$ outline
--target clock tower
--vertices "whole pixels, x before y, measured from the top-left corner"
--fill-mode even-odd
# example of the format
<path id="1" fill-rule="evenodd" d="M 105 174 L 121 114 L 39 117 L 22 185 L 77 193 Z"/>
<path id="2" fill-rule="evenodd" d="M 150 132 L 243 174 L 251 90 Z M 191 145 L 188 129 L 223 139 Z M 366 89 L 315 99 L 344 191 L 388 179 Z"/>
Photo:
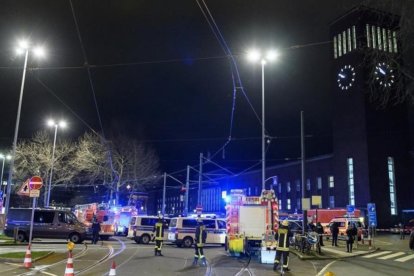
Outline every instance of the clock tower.
<path id="1" fill-rule="evenodd" d="M 383 12 L 358 6 L 333 22 L 330 27 L 330 37 L 332 41 L 332 88 L 330 93 L 333 93 L 333 142 L 334 158 L 333 162 L 335 182 L 334 193 L 336 206 L 354 205 L 362 210 L 366 209 L 368 203 L 375 203 L 383 224 L 392 223 L 402 208 L 409 205 L 409 200 L 404 194 L 409 192 L 409 141 L 407 105 L 405 103 L 395 104 L 386 102 L 387 98 L 401 88 L 402 79 L 398 77 L 398 64 L 402 63 L 399 55 L 400 47 L 398 36 L 398 17 Z"/>

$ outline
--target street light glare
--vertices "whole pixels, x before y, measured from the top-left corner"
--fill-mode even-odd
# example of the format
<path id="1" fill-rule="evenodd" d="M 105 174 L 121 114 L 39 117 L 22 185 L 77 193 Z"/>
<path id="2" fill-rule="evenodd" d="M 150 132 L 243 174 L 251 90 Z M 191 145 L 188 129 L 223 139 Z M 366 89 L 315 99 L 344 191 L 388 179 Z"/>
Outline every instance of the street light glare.
<path id="1" fill-rule="evenodd" d="M 253 62 L 258 61 L 261 57 L 261 55 L 259 51 L 257 50 L 250 50 L 248 53 L 247 57 L 248 59 L 249 60 Z"/>
<path id="2" fill-rule="evenodd" d="M 59 125 L 61 128 L 66 128 L 67 127 L 67 123 L 65 121 L 61 121 L 60 120 Z"/>
<path id="3" fill-rule="evenodd" d="M 35 48 L 34 47 L 33 51 L 36 57 L 41 57 L 39 58 L 45 57 L 45 51 L 43 47 L 39 46 Z"/>
<path id="4" fill-rule="evenodd" d="M 271 61 L 272 61 L 276 60 L 279 56 L 279 52 L 275 50 L 270 50 L 272 51 L 268 51 L 266 56 L 266 60 Z"/>
<path id="5" fill-rule="evenodd" d="M 55 125 L 55 122 L 54 121 L 50 119 L 50 120 L 47 121 L 47 125 L 51 127 Z"/>
<path id="6" fill-rule="evenodd" d="M 23 49 L 24 50 L 28 49 L 29 45 L 29 42 L 26 40 L 19 40 L 18 43 L 19 48 Z"/>

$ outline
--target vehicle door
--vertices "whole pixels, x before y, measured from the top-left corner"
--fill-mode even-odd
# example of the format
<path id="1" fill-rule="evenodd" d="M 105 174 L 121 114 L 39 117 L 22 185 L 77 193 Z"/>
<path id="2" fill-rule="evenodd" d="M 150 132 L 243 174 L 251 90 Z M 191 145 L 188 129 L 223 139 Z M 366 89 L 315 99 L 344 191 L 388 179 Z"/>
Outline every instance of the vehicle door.
<path id="1" fill-rule="evenodd" d="M 55 225 L 55 234 L 57 238 L 67 238 L 71 232 L 75 231 L 75 224 L 72 218 L 70 217 L 68 213 L 63 211 L 59 211 L 58 213 L 57 211 L 57 222 Z"/>
<path id="2" fill-rule="evenodd" d="M 169 219 L 164 219 L 164 241 L 168 240 L 169 226 L 171 219 L 167 218 Z"/>
<path id="3" fill-rule="evenodd" d="M 216 225 L 216 220 L 214 219 L 203 219 L 203 223 L 207 232 L 207 236 L 206 243 L 220 243 L 218 229 Z"/>
<path id="4" fill-rule="evenodd" d="M 35 210 L 33 222 L 33 237 L 46 238 L 52 238 L 56 237 L 55 228 L 55 211 Z"/>
<path id="5" fill-rule="evenodd" d="M 227 233 L 226 222 L 223 220 L 217 220 L 217 225 L 219 234 L 219 238 L 218 239 L 220 244 L 225 244 L 226 234 Z"/>

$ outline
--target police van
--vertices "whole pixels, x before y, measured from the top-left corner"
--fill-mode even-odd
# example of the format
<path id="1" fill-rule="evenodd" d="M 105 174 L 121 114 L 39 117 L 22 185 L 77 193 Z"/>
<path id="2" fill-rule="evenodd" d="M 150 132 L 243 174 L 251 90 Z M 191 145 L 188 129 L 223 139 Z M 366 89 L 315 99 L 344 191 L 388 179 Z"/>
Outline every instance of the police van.
<path id="1" fill-rule="evenodd" d="M 158 217 L 154 216 L 132 216 L 131 218 L 127 237 L 133 240 L 137 243 L 148 244 L 152 239 L 154 226 L 158 221 Z M 170 218 L 163 218 L 166 225 L 164 231 L 164 240 L 168 239 L 168 225 L 170 222 Z"/>
<path id="2" fill-rule="evenodd" d="M 169 225 L 168 236 L 168 241 L 173 243 L 180 247 L 190 248 L 194 243 L 197 224 L 197 218 L 191 217 L 178 217 L 176 218 L 172 218 Z M 211 218 L 201 218 L 206 229 L 207 233 L 207 237 L 206 244 L 215 244 L 224 245 L 226 236 L 226 224 L 225 220 L 221 219 Z"/>

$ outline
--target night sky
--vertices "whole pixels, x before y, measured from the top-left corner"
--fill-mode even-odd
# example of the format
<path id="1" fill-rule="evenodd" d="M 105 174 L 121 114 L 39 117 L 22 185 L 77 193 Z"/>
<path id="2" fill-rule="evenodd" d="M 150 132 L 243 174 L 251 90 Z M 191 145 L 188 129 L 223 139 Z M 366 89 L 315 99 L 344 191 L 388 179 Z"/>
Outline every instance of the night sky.
<path id="1" fill-rule="evenodd" d="M 16 57 L 14 48 L 19 38 L 28 37 L 35 44 L 43 44 L 47 49 L 47 58 L 39 61 L 31 56 L 24 93 L 19 138 L 29 138 L 35 132 L 45 128 L 45 121 L 48 117 L 65 118 L 69 123 L 69 128 L 57 135 L 73 139 L 92 128 L 98 132 L 102 132 L 81 47 L 84 47 L 104 131 L 108 139 L 116 134 L 125 134 L 142 141 L 155 148 L 161 161 L 161 171 L 184 169 L 186 164 L 197 165 L 200 152 L 214 154 L 229 137 L 233 90 L 230 64 L 195 0 L 165 1 L 156 0 L 104 1 L 72 1 L 83 44 L 79 40 L 69 0 L 1 1 L 0 18 L 0 149 L 11 149 L 22 74 L 23 57 Z M 314 135 L 307 139 L 307 154 L 311 156 L 331 152 L 331 77 L 330 64 L 332 53 L 328 35 L 329 23 L 361 1 L 344 0 L 340 1 L 238 1 L 204 0 L 207 5 L 227 44 L 237 61 L 240 74 L 247 95 L 259 117 L 261 113 L 261 72 L 259 64 L 253 65 L 244 58 L 247 50 L 253 47 L 280 49 L 280 61 L 266 66 L 266 128 L 270 136 L 280 137 L 272 140 L 268 152 L 268 163 L 273 164 L 290 158 L 296 160 L 300 155 L 300 111 L 305 110 L 307 134 Z M 261 125 L 243 94 L 238 90 L 233 123 L 232 136 L 235 140 L 226 147 L 225 155 L 221 152 L 214 157 L 215 161 L 239 172 L 261 159 Z"/>

